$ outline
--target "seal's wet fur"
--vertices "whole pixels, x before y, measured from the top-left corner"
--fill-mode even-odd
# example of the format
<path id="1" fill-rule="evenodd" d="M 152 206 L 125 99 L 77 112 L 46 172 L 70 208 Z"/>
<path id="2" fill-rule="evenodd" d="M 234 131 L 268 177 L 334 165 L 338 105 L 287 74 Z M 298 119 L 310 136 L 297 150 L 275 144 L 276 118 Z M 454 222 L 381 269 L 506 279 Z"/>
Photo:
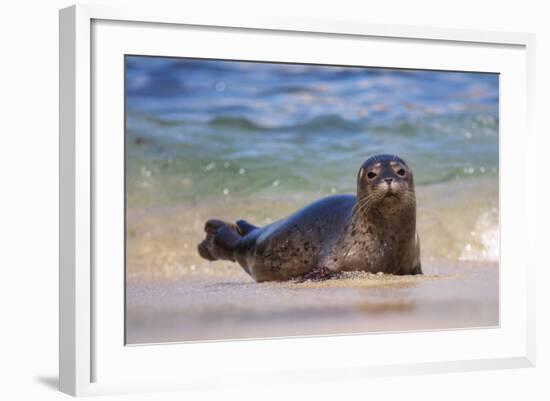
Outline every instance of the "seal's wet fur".
<path id="1" fill-rule="evenodd" d="M 251 277 L 258 281 L 283 281 L 291 279 L 326 279 L 339 272 L 352 270 L 398 274 L 422 274 L 420 259 L 420 246 L 416 228 L 416 204 L 412 171 L 402 159 L 393 155 L 378 155 L 370 158 L 363 163 L 357 176 L 357 195 L 336 195 L 321 199 L 285 218 L 263 227 L 257 227 L 243 220 L 231 223 L 215 219 L 210 220 L 205 224 L 206 239 L 198 245 L 199 255 L 208 260 L 228 260 L 238 262 Z"/>

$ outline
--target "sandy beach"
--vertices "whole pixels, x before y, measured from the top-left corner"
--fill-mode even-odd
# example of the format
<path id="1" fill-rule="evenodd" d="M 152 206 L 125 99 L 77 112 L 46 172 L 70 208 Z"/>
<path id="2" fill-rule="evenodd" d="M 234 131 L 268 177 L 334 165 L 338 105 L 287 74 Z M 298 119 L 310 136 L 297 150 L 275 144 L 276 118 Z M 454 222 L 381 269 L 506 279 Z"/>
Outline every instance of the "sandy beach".
<path id="1" fill-rule="evenodd" d="M 498 265 L 481 265 L 473 263 L 460 263 L 454 266 L 427 265 L 425 276 L 385 276 L 361 273 L 350 274 L 346 277 L 322 282 L 288 283 L 253 283 L 237 265 L 227 265 L 184 280 L 148 282 L 129 281 L 127 289 L 127 343 L 132 344 L 213 340 L 364 333 L 391 331 L 447 329 L 474 327 L 493 327 L 498 325 Z"/>

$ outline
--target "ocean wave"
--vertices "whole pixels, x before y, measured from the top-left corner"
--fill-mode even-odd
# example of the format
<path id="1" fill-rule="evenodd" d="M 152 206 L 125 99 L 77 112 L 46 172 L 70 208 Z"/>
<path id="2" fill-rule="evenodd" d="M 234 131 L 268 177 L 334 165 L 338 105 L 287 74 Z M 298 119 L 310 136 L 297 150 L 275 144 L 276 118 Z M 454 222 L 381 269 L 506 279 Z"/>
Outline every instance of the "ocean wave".
<path id="1" fill-rule="evenodd" d="M 213 118 L 209 121 L 208 125 L 218 128 L 233 129 L 252 131 L 264 131 L 269 129 L 269 127 L 262 126 L 261 124 L 257 123 L 252 120 L 245 117 L 240 117 L 221 115 Z"/>
<path id="2" fill-rule="evenodd" d="M 420 119 L 409 116 L 402 116 L 391 121 L 380 119 L 375 116 L 360 116 L 353 118 L 344 114 L 335 113 L 316 115 L 302 118 L 292 123 L 283 118 L 279 120 L 265 120 L 262 116 L 242 115 L 235 115 L 223 113 L 210 116 L 206 116 L 198 114 L 191 116 L 179 115 L 176 111 L 172 111 L 166 115 L 128 110 L 127 121 L 133 127 L 142 127 L 144 131 L 151 128 L 178 127 L 185 129 L 190 126 L 195 127 L 205 126 L 220 129 L 265 132 L 293 132 L 297 135 L 308 133 L 330 133 L 351 134 L 356 133 L 402 135 L 409 137 L 420 136 L 434 136 L 437 143 L 437 138 L 456 137 L 462 140 L 474 140 L 478 137 L 493 137 L 497 135 L 499 122 L 497 117 L 483 113 L 466 113 L 451 115 L 435 115 Z"/>
<path id="3" fill-rule="evenodd" d="M 472 242 L 466 243 L 459 257 L 459 260 L 464 261 L 487 261 L 498 262 L 500 253 L 500 243 L 499 226 L 495 222 L 496 214 L 496 210 L 482 214 L 475 225 L 475 229 L 471 232 Z"/>

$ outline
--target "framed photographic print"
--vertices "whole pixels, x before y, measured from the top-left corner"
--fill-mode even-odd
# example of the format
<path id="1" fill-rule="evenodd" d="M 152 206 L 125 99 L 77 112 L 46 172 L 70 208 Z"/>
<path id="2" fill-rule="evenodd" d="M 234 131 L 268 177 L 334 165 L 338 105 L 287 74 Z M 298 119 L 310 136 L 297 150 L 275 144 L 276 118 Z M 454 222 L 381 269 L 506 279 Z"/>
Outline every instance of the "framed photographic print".
<path id="1" fill-rule="evenodd" d="M 61 251 L 60 274 L 60 390 L 76 395 L 214 387 L 247 382 L 282 383 L 290 381 L 529 366 L 534 363 L 532 247 L 535 207 L 528 191 L 535 139 L 529 125 L 532 106 L 534 39 L 531 35 L 318 21 L 230 18 L 79 5 L 60 11 Z"/>

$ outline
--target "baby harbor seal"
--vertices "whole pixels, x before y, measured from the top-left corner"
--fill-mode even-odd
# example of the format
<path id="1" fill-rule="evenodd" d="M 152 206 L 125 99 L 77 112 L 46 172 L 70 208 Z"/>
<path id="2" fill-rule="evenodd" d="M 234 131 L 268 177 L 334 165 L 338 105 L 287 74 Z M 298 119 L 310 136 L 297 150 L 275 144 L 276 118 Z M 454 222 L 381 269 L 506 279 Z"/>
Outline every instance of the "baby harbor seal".
<path id="1" fill-rule="evenodd" d="M 357 195 L 336 195 L 321 199 L 285 218 L 263 227 L 257 227 L 241 219 L 234 224 L 212 219 L 205 224 L 206 238 L 198 247 L 199 255 L 208 260 L 236 260 L 255 281 L 283 281 L 291 279 L 324 279 L 343 271 L 365 271 L 374 273 L 381 272 L 389 274 L 421 274 L 419 237 L 416 231 L 416 204 L 412 169 L 400 158 L 392 155 L 377 155 L 366 160 L 359 170 L 357 177 Z"/>

